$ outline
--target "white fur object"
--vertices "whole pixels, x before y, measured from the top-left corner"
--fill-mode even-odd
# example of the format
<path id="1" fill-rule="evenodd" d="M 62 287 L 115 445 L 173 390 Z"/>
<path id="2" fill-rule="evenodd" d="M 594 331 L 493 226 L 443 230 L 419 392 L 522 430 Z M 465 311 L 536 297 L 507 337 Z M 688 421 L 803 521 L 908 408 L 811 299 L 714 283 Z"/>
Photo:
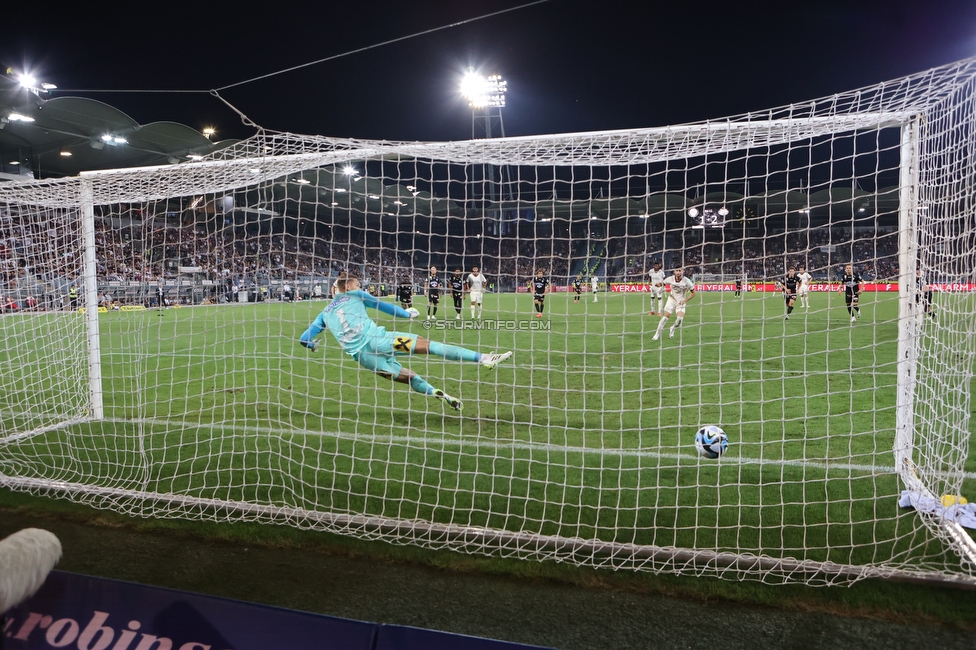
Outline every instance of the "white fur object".
<path id="1" fill-rule="evenodd" d="M 60 559 L 62 554 L 61 543 L 53 533 L 41 529 L 29 528 L 17 532 L 0 541 L 0 613 L 18 604 L 34 594 L 42 586 L 48 575 Z"/>

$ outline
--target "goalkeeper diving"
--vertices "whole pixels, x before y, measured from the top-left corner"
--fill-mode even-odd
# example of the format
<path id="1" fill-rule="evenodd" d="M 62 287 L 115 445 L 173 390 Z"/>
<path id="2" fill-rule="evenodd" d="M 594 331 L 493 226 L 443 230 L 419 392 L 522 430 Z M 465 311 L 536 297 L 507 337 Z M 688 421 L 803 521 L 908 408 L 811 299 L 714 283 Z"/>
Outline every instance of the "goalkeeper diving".
<path id="1" fill-rule="evenodd" d="M 475 362 L 490 369 L 512 356 L 512 351 L 499 354 L 482 353 L 464 348 L 431 341 L 409 333 L 387 332 L 385 327 L 377 326 L 367 313 L 367 307 L 401 318 L 416 319 L 420 312 L 413 308 L 404 309 L 394 304 L 381 301 L 360 288 L 360 280 L 343 272 L 333 286 L 335 297 L 300 337 L 300 344 L 312 351 L 317 349 L 316 337 L 326 329 L 332 333 L 344 351 L 364 367 L 383 377 L 409 385 L 414 391 L 441 399 L 457 411 L 463 407 L 460 399 L 434 387 L 413 371 L 402 367 L 396 357 L 405 355 L 428 354 L 449 360 Z"/>

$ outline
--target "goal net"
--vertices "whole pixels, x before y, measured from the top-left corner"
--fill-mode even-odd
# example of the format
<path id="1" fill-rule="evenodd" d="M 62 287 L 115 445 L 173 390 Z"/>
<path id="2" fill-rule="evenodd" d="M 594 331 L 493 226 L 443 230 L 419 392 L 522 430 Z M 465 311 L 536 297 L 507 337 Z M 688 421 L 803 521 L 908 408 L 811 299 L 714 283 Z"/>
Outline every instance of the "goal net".
<path id="1" fill-rule="evenodd" d="M 144 516 L 265 521 L 403 544 L 588 566 L 783 582 L 834 584 L 892 575 L 976 583 L 971 513 L 951 499 L 974 491 L 976 468 L 969 447 L 974 329 L 974 60 L 969 60 L 896 81 L 762 112 L 665 128 L 437 143 L 363 141 L 265 132 L 202 160 L 157 168 L 88 173 L 78 178 L 0 184 L 0 485 Z M 349 356 L 326 331 L 312 353 L 298 339 L 330 301 L 333 283 L 344 270 L 380 301 L 400 303 L 406 287 L 421 317 L 410 322 L 376 310 L 369 315 L 389 331 L 479 353 L 514 352 L 493 370 L 445 353 L 399 355 L 403 368 L 463 402 L 463 411 L 374 372 L 396 367 Z M 651 274 L 655 264 L 695 280 L 695 295 L 682 306 L 657 298 Z M 697 453 L 694 434 L 706 424 L 723 427 L 731 444 L 714 460 Z M 476 265 L 486 278 L 482 308 L 472 308 L 464 288 Z M 423 292 L 433 274 L 441 287 L 439 302 Z M 543 301 L 534 299 L 539 273 L 548 286 Z"/>

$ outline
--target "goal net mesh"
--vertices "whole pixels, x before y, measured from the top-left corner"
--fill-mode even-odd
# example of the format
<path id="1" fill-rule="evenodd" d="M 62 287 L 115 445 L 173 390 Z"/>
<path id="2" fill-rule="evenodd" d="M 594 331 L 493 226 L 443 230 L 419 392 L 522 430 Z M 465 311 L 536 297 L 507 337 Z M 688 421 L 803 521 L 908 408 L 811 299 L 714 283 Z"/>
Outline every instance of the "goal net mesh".
<path id="1" fill-rule="evenodd" d="M 943 495 L 972 495 L 976 468 L 969 449 L 974 327 L 974 60 L 969 60 L 877 86 L 761 112 L 666 128 L 435 143 L 369 141 L 262 132 L 198 162 L 0 185 L 0 486 L 60 496 L 140 516 L 265 521 L 403 544 L 590 566 L 818 585 L 893 575 L 975 582 L 973 541 L 959 507 L 945 509 Z M 339 272 L 350 271 L 379 299 L 398 302 L 397 288 L 408 285 L 421 318 L 410 322 L 370 312 L 387 329 L 486 353 L 515 352 L 495 369 L 418 354 L 397 358 L 405 367 L 464 402 L 461 412 L 363 368 L 326 332 L 314 353 L 297 344 L 301 333 L 327 305 Z M 679 268 L 697 284 L 694 298 L 664 321 L 650 280 L 656 262 L 669 277 Z M 479 266 L 488 281 L 482 312 L 473 311 L 465 294 L 456 310 L 450 276 Z M 698 455 L 693 437 L 707 423 L 724 428 L 731 445 L 717 460 Z M 842 278 L 848 263 L 861 280 L 858 303 L 848 306 Z M 810 276 L 792 303 L 783 291 L 791 267 Z M 550 286 L 540 313 L 529 285 L 539 270 Z M 423 291 L 433 267 L 444 289 L 436 307 Z"/>

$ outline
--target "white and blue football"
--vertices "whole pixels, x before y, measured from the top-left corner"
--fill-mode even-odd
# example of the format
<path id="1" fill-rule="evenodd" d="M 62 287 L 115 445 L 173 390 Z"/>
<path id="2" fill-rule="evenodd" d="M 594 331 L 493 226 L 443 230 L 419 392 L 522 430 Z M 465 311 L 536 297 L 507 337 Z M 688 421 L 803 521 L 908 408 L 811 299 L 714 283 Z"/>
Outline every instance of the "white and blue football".
<path id="1" fill-rule="evenodd" d="M 729 445 L 728 437 L 722 428 L 715 425 L 707 425 L 700 428 L 695 435 L 695 447 L 700 455 L 710 459 L 715 459 L 723 455 L 726 451 Z"/>

